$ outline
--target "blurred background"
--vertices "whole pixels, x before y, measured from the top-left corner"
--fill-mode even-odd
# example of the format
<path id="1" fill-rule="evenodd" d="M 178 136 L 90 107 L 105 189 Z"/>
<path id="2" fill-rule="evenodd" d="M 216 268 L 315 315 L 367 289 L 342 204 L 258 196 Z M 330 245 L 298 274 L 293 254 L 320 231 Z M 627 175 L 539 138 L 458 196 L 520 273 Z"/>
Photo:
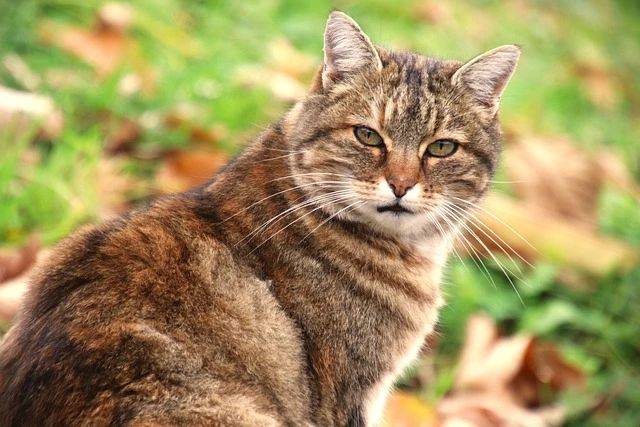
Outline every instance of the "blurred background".
<path id="1" fill-rule="evenodd" d="M 33 265 L 48 254 L 54 244 L 80 226 L 102 221 L 163 194 L 185 190 L 205 180 L 304 93 L 321 60 L 322 34 L 327 14 L 336 7 L 352 15 L 378 45 L 463 61 L 500 44 L 519 43 L 524 50 L 520 65 L 503 98 L 501 112 L 505 134 L 505 153 L 492 195 L 466 229 L 448 266 L 445 287 L 448 305 L 442 310 L 438 332 L 426 343 L 420 361 L 402 378 L 387 407 L 387 426 L 498 425 L 640 426 L 640 111 L 640 5 L 635 1 L 438 1 L 434 0 L 370 1 L 220 1 L 138 0 L 126 4 L 93 0 L 0 0 L 0 335 L 8 330 Z"/>

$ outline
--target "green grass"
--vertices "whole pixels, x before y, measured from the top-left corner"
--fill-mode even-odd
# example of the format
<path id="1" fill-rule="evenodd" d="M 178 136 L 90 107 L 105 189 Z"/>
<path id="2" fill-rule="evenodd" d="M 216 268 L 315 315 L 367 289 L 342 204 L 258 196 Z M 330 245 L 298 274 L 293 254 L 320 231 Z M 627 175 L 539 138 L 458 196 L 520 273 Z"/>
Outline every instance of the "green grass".
<path id="1" fill-rule="evenodd" d="M 54 70 L 73 73 L 79 84 L 62 90 L 44 83 L 40 91 L 53 97 L 67 119 L 64 133 L 54 141 L 32 145 L 27 138 L 16 140 L 9 128 L 0 133 L 0 245 L 17 245 L 37 231 L 49 245 L 59 240 L 81 224 L 97 221 L 99 196 L 96 172 L 105 142 L 104 116 L 138 118 L 148 113 L 167 111 L 184 102 L 202 106 L 201 125 L 223 124 L 229 131 L 221 146 L 230 152 L 238 150 L 250 135 L 256 133 L 287 107 L 263 89 L 244 87 L 235 76 L 240 66 L 265 62 L 268 41 L 283 35 L 301 50 L 320 60 L 324 22 L 329 11 L 337 7 L 353 15 L 376 42 L 392 48 L 417 50 L 428 55 L 464 59 L 501 44 L 519 43 L 524 51 L 521 64 L 502 101 L 502 122 L 523 134 L 566 135 L 593 154 L 612 151 L 622 156 L 636 180 L 640 175 L 640 91 L 640 8 L 636 2 L 568 1 L 505 2 L 484 0 L 448 3 L 448 17 L 434 24 L 417 18 L 415 1 L 285 1 L 269 0 L 253 2 L 217 1 L 140 0 L 133 2 L 138 16 L 131 33 L 138 44 L 137 53 L 109 78 L 97 81 L 90 67 L 73 57 L 41 42 L 37 30 L 44 19 L 89 26 L 101 2 L 96 0 L 0 0 L 0 56 L 16 52 L 40 76 Z M 489 264 L 495 288 L 470 261 L 465 268 L 453 261 L 449 270 L 448 303 L 442 314 L 442 341 L 438 356 L 439 380 L 426 395 L 436 398 L 448 389 L 467 316 L 477 311 L 487 312 L 508 332 L 527 331 L 558 344 L 565 354 L 589 374 L 588 390 L 564 397 L 574 409 L 570 425 L 609 425 L 632 426 L 640 424 L 640 374 L 637 362 L 640 358 L 640 267 L 627 275 L 585 280 L 585 290 L 571 290 L 557 279 L 561 266 L 541 264 L 525 274 L 528 287 L 521 287 L 523 305 L 496 266 Z M 614 189 L 606 191 L 600 202 L 599 221 L 602 231 L 640 246 L 640 208 L 635 200 Z M 151 93 L 125 98 L 118 94 L 118 81 L 141 62 L 156 73 L 156 89 Z M 614 91 L 615 102 L 608 106 L 591 99 L 588 83 L 575 73 L 584 64 L 603 70 Z M 145 129 L 138 145 L 152 149 L 184 146 L 187 142 L 182 130 Z M 608 409 L 585 419 L 581 403 L 614 390 L 622 390 Z M 147 179 L 154 165 L 138 161 L 128 169 L 139 179 Z M 0 84 L 21 89 L 19 84 L 0 66 Z"/>

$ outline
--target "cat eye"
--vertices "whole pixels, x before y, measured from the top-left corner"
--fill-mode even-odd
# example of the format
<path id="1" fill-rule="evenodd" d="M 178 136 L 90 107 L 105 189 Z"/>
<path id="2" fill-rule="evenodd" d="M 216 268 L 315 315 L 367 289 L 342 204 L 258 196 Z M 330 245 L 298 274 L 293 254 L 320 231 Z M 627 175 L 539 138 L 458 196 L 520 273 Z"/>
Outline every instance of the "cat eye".
<path id="1" fill-rule="evenodd" d="M 368 146 L 372 146 L 379 147 L 384 145 L 383 139 L 377 132 L 372 129 L 365 126 L 356 126 L 354 129 L 354 134 L 357 140 L 361 143 Z"/>
<path id="2" fill-rule="evenodd" d="M 446 157 L 450 156 L 455 153 L 458 147 L 458 143 L 454 141 L 449 140 L 445 139 L 435 141 L 427 146 L 426 150 L 429 155 L 433 157 Z"/>

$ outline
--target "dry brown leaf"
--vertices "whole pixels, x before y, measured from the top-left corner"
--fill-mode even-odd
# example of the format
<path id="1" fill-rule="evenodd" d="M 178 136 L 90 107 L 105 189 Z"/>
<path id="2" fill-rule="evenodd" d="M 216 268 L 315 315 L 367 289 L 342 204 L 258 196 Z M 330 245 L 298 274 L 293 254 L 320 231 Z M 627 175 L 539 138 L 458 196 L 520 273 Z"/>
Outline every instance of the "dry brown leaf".
<path id="1" fill-rule="evenodd" d="M 100 8 L 97 14 L 99 27 L 106 28 L 114 32 L 125 33 L 130 28 L 134 18 L 134 11 L 131 5 L 119 2 L 108 2 Z"/>
<path id="2" fill-rule="evenodd" d="M 102 157 L 98 163 L 96 179 L 98 199 L 98 210 L 100 218 L 105 219 L 109 219 L 122 214 L 131 208 L 130 199 L 130 194 L 143 185 L 140 181 L 136 181 L 128 175 L 124 173 L 124 159 L 120 157 Z"/>
<path id="3" fill-rule="evenodd" d="M 529 206 L 497 193 L 490 193 L 482 203 L 483 209 L 477 212 L 477 220 L 483 223 L 493 233 L 492 240 L 480 232 L 476 232 L 482 239 L 484 244 L 493 252 L 515 253 L 529 260 L 541 257 L 556 264 L 591 276 L 600 277 L 615 271 L 623 272 L 635 267 L 640 260 L 640 253 L 622 241 L 602 235 L 550 214 L 547 210 L 542 210 Z M 469 240 L 481 255 L 485 252 L 483 246 L 473 239 Z"/>
<path id="4" fill-rule="evenodd" d="M 266 66 L 251 65 L 242 67 L 237 71 L 236 78 L 240 83 L 252 87 L 262 87 L 268 89 L 276 98 L 288 102 L 294 102 L 304 97 L 307 91 L 307 84 L 302 82 L 308 82 L 316 69 L 316 62 L 314 58 L 295 49 L 287 39 L 279 38 L 272 41 L 269 45 L 269 54 Z"/>
<path id="5" fill-rule="evenodd" d="M 82 28 L 58 24 L 51 22 L 45 22 L 40 29 L 40 35 L 44 42 L 58 47 L 76 56 L 91 65 L 99 76 L 106 76 L 115 70 L 122 62 L 127 53 L 131 51 L 134 45 L 133 41 L 127 37 L 126 32 L 130 26 L 133 19 L 133 9 L 125 3 L 110 2 L 106 4 L 98 11 L 96 24 L 94 28 L 89 30 Z"/>
<path id="6" fill-rule="evenodd" d="M 267 89 L 277 98 L 283 101 L 290 102 L 294 102 L 304 97 L 307 91 L 307 87 L 299 81 L 287 74 L 282 72 L 276 71 L 260 66 L 246 66 L 238 69 L 236 77 L 240 84 L 250 87 L 262 87 Z"/>
<path id="7" fill-rule="evenodd" d="M 496 325 L 488 316 L 473 316 L 468 320 L 464 346 L 461 351 L 456 383 L 464 383 L 469 376 L 468 371 L 475 371 L 475 365 L 477 361 L 483 358 L 497 338 L 498 332 Z"/>
<path id="8" fill-rule="evenodd" d="M 505 151 L 504 162 L 508 177 L 514 181 L 513 187 L 521 201 L 526 205 L 589 228 L 594 228 L 597 220 L 597 201 L 602 185 L 602 175 L 598 162 L 592 156 L 576 147 L 567 139 L 558 137 L 538 138 L 529 137 L 509 145 Z"/>
<path id="9" fill-rule="evenodd" d="M 514 337 L 497 339 L 497 329 L 494 322 L 486 316 L 472 316 L 468 322 L 465 343 L 462 352 L 455 383 L 457 388 L 473 389 L 492 388 L 498 388 L 507 383 L 515 377 L 522 365 L 526 353 L 532 339 L 528 337 Z"/>
<path id="10" fill-rule="evenodd" d="M 167 154 L 161 166 L 156 175 L 155 184 L 157 190 L 163 193 L 170 193 L 182 191 L 192 188 L 205 182 L 212 177 L 215 172 L 228 161 L 227 156 L 220 152 L 202 149 L 198 149 L 187 151 L 174 151 Z"/>
<path id="11" fill-rule="evenodd" d="M 112 120 L 107 123 L 108 128 L 106 132 L 105 148 L 105 152 L 110 155 L 114 155 L 124 153 L 130 151 L 134 142 L 138 140 L 141 135 L 141 129 L 138 123 L 132 120 L 126 119 L 120 120 Z"/>
<path id="12" fill-rule="evenodd" d="M 488 256 L 487 250 L 520 256 L 530 261 L 541 256 L 569 270 L 600 276 L 615 270 L 626 270 L 638 262 L 640 255 L 626 244 L 609 237 L 600 235 L 597 231 L 597 213 L 599 196 L 605 183 L 612 184 L 640 199 L 640 190 L 620 159 L 613 154 L 594 156 L 577 148 L 567 139 L 555 137 L 541 138 L 527 137 L 511 143 L 505 151 L 505 167 L 518 201 L 493 193 L 483 203 L 483 208 L 477 212 L 477 222 L 485 225 L 469 224 L 474 233 L 467 232 L 465 237 L 480 256 Z M 569 271 L 564 271 L 562 277 L 576 279 Z M 458 248 L 464 252 L 468 250 L 462 245 Z"/>
<path id="13" fill-rule="evenodd" d="M 607 183 L 624 191 L 634 197 L 640 202 L 640 186 L 631 175 L 625 164 L 620 157 L 613 153 L 609 152 L 602 152 L 598 154 L 597 161 L 603 177 Z"/>
<path id="14" fill-rule="evenodd" d="M 15 315 L 19 308 L 27 288 L 27 274 L 24 275 L 7 282 L 0 284 L 0 321 L 10 321 Z"/>
<path id="15" fill-rule="evenodd" d="M 0 128 L 10 128 L 14 130 L 18 137 L 27 133 L 33 130 L 39 131 L 40 136 L 47 139 L 55 139 L 62 131 L 64 124 L 64 119 L 62 114 L 55 106 L 53 100 L 49 97 L 33 93 L 19 91 L 0 86 Z"/>
<path id="16" fill-rule="evenodd" d="M 192 104 L 183 103 L 178 105 L 171 111 L 165 115 L 163 120 L 166 127 L 174 129 L 179 128 L 189 131 L 190 141 L 195 142 L 209 144 L 214 144 L 225 138 L 227 131 L 223 125 L 217 124 L 207 127 L 200 125 L 203 121 L 202 117 L 204 113 L 199 107 Z"/>
<path id="17" fill-rule="evenodd" d="M 102 27 L 91 30 L 47 22 L 41 27 L 40 34 L 44 42 L 58 47 L 76 56 L 91 65 L 99 76 L 106 76 L 115 70 L 121 63 L 127 52 L 131 47 L 131 42 L 121 33 Z"/>
<path id="18" fill-rule="evenodd" d="M 37 75 L 19 55 L 12 53 L 5 55 L 2 59 L 2 63 L 5 69 L 8 71 L 12 78 L 26 89 L 32 92 L 36 91 L 39 87 L 42 79 Z"/>
<path id="19" fill-rule="evenodd" d="M 19 308 L 27 288 L 29 279 L 35 267 L 43 262 L 50 254 L 50 250 L 39 250 L 34 260 L 25 269 L 21 271 L 19 275 L 11 280 L 0 284 L 0 321 L 9 322 L 15 315 Z"/>
<path id="20" fill-rule="evenodd" d="M 303 79 L 309 77 L 315 70 L 317 66 L 317 62 L 315 58 L 298 50 L 292 45 L 290 41 L 284 38 L 276 38 L 268 44 L 268 63 L 273 70 L 286 74 L 296 79 Z"/>
<path id="21" fill-rule="evenodd" d="M 32 267 L 36 260 L 38 252 L 40 249 L 40 241 L 36 236 L 32 236 L 23 247 L 16 250 L 3 249 L 0 253 L 0 283 L 1 283 L 19 276 Z"/>
<path id="22" fill-rule="evenodd" d="M 553 406 L 541 408 L 526 408 L 515 403 L 510 395 L 505 393 L 480 391 L 475 392 L 455 394 L 442 400 L 438 405 L 438 416 L 443 427 L 449 427 L 466 425 L 477 427 L 544 427 L 561 425 L 564 420 L 565 412 L 561 406 Z"/>
<path id="23" fill-rule="evenodd" d="M 427 403 L 415 396 L 410 394 L 397 391 L 392 394 L 389 398 L 386 405 L 382 425 L 384 427 L 434 427 L 438 425 L 435 411 Z"/>
<path id="24" fill-rule="evenodd" d="M 555 405 L 542 406 L 542 390 L 556 392 L 570 387 L 581 386 L 584 382 L 584 374 L 576 368 L 567 363 L 550 343 L 541 343 L 529 336 L 499 337 L 495 323 L 485 315 L 475 315 L 469 319 L 458 371 L 454 387 L 448 396 L 438 403 L 438 415 L 443 426 L 519 426 L 528 427 L 561 425 L 566 411 L 560 406 Z"/>
<path id="25" fill-rule="evenodd" d="M 575 68 L 575 73 L 593 104 L 603 110 L 609 111 L 619 104 L 621 89 L 613 73 L 601 64 L 585 62 L 581 62 Z"/>
<path id="26" fill-rule="evenodd" d="M 551 343 L 545 343 L 534 340 L 527 350 L 520 370 L 510 383 L 510 387 L 519 400 L 524 401 L 531 405 L 540 405 L 544 403 L 540 391 L 543 385 L 547 387 L 552 391 L 557 392 L 572 387 L 584 385 L 586 379 L 584 373 L 564 360 L 558 350 Z"/>
<path id="27" fill-rule="evenodd" d="M 415 4 L 414 8 L 416 16 L 420 19 L 434 25 L 442 24 L 450 21 L 452 16 L 451 4 L 445 2 L 432 0 L 422 0 Z"/>

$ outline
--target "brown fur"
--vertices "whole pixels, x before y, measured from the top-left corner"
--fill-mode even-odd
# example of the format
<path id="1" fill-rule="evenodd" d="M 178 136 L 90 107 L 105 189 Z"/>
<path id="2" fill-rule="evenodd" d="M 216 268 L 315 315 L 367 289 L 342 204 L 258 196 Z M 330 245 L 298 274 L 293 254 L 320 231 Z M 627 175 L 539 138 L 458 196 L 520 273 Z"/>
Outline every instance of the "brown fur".
<path id="1" fill-rule="evenodd" d="M 499 129 L 492 99 L 477 99 L 467 86 L 472 73 L 455 85 L 452 79 L 461 64 L 375 49 L 348 16 L 333 13 L 337 35 L 347 39 L 325 39 L 332 45 L 308 97 L 268 130 L 204 187 L 163 199 L 112 222 L 82 230 L 61 244 L 34 280 L 20 316 L 0 347 L 0 425 L 291 425 L 366 425 L 374 423 L 387 390 L 433 327 L 441 301 L 438 281 L 456 223 L 436 215 L 439 202 L 448 194 L 473 203 L 483 195 L 497 162 Z M 411 219 L 389 213 L 374 213 L 379 200 L 376 187 L 382 178 L 409 172 L 417 178 L 423 189 L 411 205 Z M 427 141 L 453 137 L 460 142 L 459 152 L 448 158 L 426 158 L 420 152 Z M 364 125 L 377 128 L 388 144 L 385 149 L 364 146 L 353 138 L 353 126 Z M 341 51 L 343 41 L 358 44 L 359 61 L 349 61 L 350 51 Z M 340 200 L 331 191 L 345 190 Z M 326 64 L 339 54 L 341 62 Z M 457 202 L 458 209 L 467 211 L 468 206 Z"/>

